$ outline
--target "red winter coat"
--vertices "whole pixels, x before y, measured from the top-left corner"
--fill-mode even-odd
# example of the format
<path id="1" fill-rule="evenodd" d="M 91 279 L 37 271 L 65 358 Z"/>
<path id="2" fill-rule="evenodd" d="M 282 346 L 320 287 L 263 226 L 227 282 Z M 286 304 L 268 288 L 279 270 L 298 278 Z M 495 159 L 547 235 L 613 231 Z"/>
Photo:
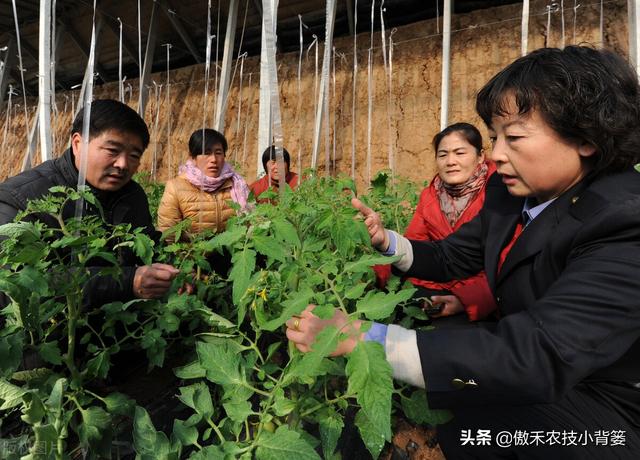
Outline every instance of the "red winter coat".
<path id="1" fill-rule="evenodd" d="M 270 188 L 269 180 L 269 176 L 265 175 L 260 179 L 251 184 L 249 187 L 255 198 L 258 203 L 265 203 L 271 201 L 267 199 L 260 199 L 259 196 Z M 297 188 L 298 182 L 298 175 L 293 172 L 289 172 L 286 177 L 286 181 L 289 186 L 293 189 Z M 278 189 L 275 185 L 272 189 L 276 190 Z"/>
<path id="2" fill-rule="evenodd" d="M 422 191 L 414 216 L 405 233 L 408 239 L 432 241 L 444 239 L 478 214 L 483 205 L 485 196 L 485 188 L 483 188 L 469 204 L 452 229 L 440 207 L 433 180 L 430 185 Z M 439 290 L 447 290 L 460 299 L 471 321 L 482 319 L 496 309 L 495 301 L 488 285 L 485 273 L 481 272 L 477 275 L 464 280 L 441 283 L 432 282 L 415 278 L 408 278 L 414 285 Z M 380 285 L 385 286 L 391 274 L 391 265 L 380 265 L 374 267 Z M 490 161 L 489 165 L 488 176 L 495 172 L 495 166 Z"/>

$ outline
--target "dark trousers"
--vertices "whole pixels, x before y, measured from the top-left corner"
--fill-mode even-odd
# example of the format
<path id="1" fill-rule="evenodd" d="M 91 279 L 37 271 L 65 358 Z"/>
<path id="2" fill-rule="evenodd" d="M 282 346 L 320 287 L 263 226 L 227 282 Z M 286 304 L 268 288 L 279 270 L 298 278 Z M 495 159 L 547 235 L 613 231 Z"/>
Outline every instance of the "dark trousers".
<path id="1" fill-rule="evenodd" d="M 438 427 L 438 440 L 447 460 L 468 459 L 491 459 L 596 460 L 623 459 L 636 460 L 640 458 L 640 418 L 635 406 L 621 407 L 628 399 L 617 401 L 615 397 L 604 396 L 597 386 L 579 385 L 557 403 L 516 406 L 487 406 L 453 410 L 454 420 Z M 499 447 L 497 438 L 511 446 Z M 625 445 L 612 445 L 617 443 Z"/>

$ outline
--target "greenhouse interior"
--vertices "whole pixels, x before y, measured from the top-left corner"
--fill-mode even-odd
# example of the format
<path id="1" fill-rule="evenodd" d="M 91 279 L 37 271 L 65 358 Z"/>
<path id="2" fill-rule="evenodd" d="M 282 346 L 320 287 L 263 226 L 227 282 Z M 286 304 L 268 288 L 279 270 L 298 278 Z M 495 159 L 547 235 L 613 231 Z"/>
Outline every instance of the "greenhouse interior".
<path id="1" fill-rule="evenodd" d="M 0 459 L 281 459 L 640 458 L 640 280 L 640 180 L 640 98 L 637 79 L 640 69 L 639 0 L 0 0 Z"/>

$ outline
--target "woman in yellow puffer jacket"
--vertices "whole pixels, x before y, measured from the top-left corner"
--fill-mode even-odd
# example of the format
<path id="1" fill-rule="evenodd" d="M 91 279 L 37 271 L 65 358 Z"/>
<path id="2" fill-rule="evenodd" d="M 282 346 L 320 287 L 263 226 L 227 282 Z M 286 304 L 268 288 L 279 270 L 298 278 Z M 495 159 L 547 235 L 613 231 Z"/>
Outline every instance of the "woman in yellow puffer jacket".
<path id="1" fill-rule="evenodd" d="M 242 210 L 246 209 L 249 190 L 245 180 L 224 160 L 228 145 L 224 136 L 215 129 L 198 129 L 191 136 L 189 142 L 190 159 L 179 170 L 179 176 L 167 182 L 158 211 L 158 229 L 164 231 L 187 218 L 191 220 L 190 234 L 208 231 L 215 233 L 224 231 L 228 219 L 236 213 L 229 204 L 230 200 L 238 203 Z"/>

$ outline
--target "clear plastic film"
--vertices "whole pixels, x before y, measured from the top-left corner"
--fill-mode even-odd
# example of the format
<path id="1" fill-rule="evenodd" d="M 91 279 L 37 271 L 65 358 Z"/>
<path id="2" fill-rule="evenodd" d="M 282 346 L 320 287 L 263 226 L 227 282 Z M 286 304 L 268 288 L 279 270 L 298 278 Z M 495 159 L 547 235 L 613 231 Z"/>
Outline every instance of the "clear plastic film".
<path id="1" fill-rule="evenodd" d="M 243 141 L 242 146 L 243 144 L 242 162 L 243 166 L 246 162 L 247 150 L 247 139 L 249 122 L 249 118 L 250 114 L 249 109 L 251 107 L 251 103 L 253 94 L 252 89 L 252 73 L 249 73 L 248 89 L 248 102 L 246 106 L 245 113 L 245 121 L 244 126 Z"/>
<path id="2" fill-rule="evenodd" d="M 93 7 L 92 30 L 89 58 L 87 65 L 87 74 L 89 76 L 84 93 L 84 100 L 82 101 L 83 115 L 83 121 L 82 140 L 79 173 L 77 187 L 78 191 L 86 188 L 86 177 L 89 149 L 89 135 L 90 127 L 91 107 L 93 96 L 93 80 L 95 61 L 96 27 L 95 22 L 96 4 L 96 0 L 93 0 Z M 84 211 L 84 201 L 82 198 L 76 202 L 75 218 L 82 218 Z"/>
<path id="3" fill-rule="evenodd" d="M 273 138 L 273 144 L 275 148 L 276 160 L 278 170 L 279 188 L 279 193 L 283 195 L 286 182 L 285 168 L 285 164 L 282 151 L 283 147 L 283 133 L 282 129 L 276 59 L 276 38 L 275 21 L 277 17 L 278 0 L 263 0 L 263 7 L 265 34 L 265 39 L 267 50 L 267 63 L 269 76 L 271 122 Z"/>
<path id="4" fill-rule="evenodd" d="M 398 31 L 394 27 L 389 34 L 389 42 L 388 55 L 389 63 L 388 86 L 388 108 L 390 122 L 389 129 L 390 157 L 390 168 L 393 175 L 396 173 L 395 137 L 396 133 L 391 131 L 391 123 L 395 118 L 395 114 L 393 100 L 394 96 L 393 77 L 393 62 L 394 46 L 393 35 Z"/>
<path id="5" fill-rule="evenodd" d="M 159 134 L 158 130 L 160 109 L 160 101 L 162 89 L 162 85 L 158 85 L 155 81 L 152 81 L 154 88 L 154 92 L 156 107 L 156 112 L 154 120 L 154 149 L 152 161 L 152 168 L 151 175 L 153 182 L 157 181 L 157 171 L 158 149 L 158 144 Z"/>
<path id="6" fill-rule="evenodd" d="M 218 69 L 219 51 L 220 19 L 221 7 L 221 3 L 219 0 L 217 5 L 216 28 L 216 34 L 214 35 L 216 48 L 215 52 L 214 75 L 214 99 L 212 107 L 214 110 L 217 105 L 218 91 Z M 212 111 L 212 118 L 215 116 L 214 111 Z"/>
<path id="7" fill-rule="evenodd" d="M 560 48 L 564 48 L 565 46 L 565 21 L 564 4 L 564 0 L 560 1 L 561 22 L 561 44 Z"/>
<path id="8" fill-rule="evenodd" d="M 547 5 L 546 7 L 547 19 L 546 28 L 545 43 L 545 47 L 547 47 L 551 46 L 550 40 L 551 26 L 551 5 Z"/>
<path id="9" fill-rule="evenodd" d="M 388 56 L 388 52 L 386 40 L 386 32 L 384 20 L 384 14 L 386 10 L 384 7 L 384 0 L 382 0 L 380 6 L 381 39 L 382 43 L 382 47 L 383 63 L 387 85 L 387 110 L 388 146 L 388 167 L 392 172 L 394 169 L 394 161 L 392 147 L 392 140 L 393 136 L 391 124 L 391 77 Z"/>
<path id="10" fill-rule="evenodd" d="M 312 155 L 312 167 L 316 167 L 319 150 L 322 125 L 324 125 L 325 137 L 325 174 L 328 175 L 330 167 L 330 156 L 329 107 L 329 94 L 332 44 L 336 5 L 335 0 L 328 0 L 326 3 L 326 17 L 325 38 L 322 67 L 322 72 L 316 108 L 316 114 L 314 136 Z"/>
<path id="11" fill-rule="evenodd" d="M 572 43 L 575 44 L 576 42 L 576 35 L 577 15 L 578 8 L 582 5 L 578 4 L 578 0 L 574 0 L 573 13 L 573 36 Z"/>
<path id="12" fill-rule="evenodd" d="M 17 94 L 13 88 L 13 85 L 9 84 L 7 107 L 5 117 L 5 122 L 3 130 L 3 134 L 2 151 L 6 153 L 6 145 L 8 133 L 8 129 L 12 122 L 12 96 Z"/>
<path id="13" fill-rule="evenodd" d="M 242 116 L 242 102 L 243 92 L 244 70 L 244 63 L 248 55 L 246 52 L 239 56 L 240 64 L 239 80 L 238 99 L 238 104 L 236 121 L 235 134 L 235 138 L 237 139 L 240 133 L 241 124 Z M 238 156 L 237 151 L 237 142 L 234 150 L 234 154 L 232 158 L 237 161 Z"/>

